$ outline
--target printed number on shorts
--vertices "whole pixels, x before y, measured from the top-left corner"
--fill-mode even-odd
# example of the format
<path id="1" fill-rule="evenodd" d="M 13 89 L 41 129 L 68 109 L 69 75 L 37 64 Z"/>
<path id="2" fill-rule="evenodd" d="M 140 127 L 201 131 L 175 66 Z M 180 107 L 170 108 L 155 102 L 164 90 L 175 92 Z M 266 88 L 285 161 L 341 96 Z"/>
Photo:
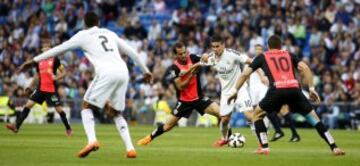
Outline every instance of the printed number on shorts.
<path id="1" fill-rule="evenodd" d="M 245 103 L 245 107 L 251 107 L 252 106 L 251 101 L 252 100 L 247 100 L 243 103 Z"/>

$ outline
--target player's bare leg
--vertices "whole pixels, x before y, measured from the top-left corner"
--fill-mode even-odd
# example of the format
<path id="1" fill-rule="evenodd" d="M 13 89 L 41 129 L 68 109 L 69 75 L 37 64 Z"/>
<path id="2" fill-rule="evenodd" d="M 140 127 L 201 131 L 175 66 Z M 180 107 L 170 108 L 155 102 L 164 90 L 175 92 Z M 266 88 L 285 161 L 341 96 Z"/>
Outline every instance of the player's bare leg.
<path id="1" fill-rule="evenodd" d="M 93 111 L 97 110 L 97 108 L 88 103 L 84 101 L 83 104 L 83 109 L 81 112 L 82 121 L 84 129 L 88 139 L 88 144 L 78 153 L 78 157 L 82 158 L 87 156 L 90 152 L 98 150 L 100 145 L 99 146 L 99 142 L 97 140 L 95 130 L 95 122 L 94 118 Z"/>
<path id="2" fill-rule="evenodd" d="M 166 121 L 164 125 L 159 125 L 157 129 L 154 130 L 151 134 L 146 136 L 138 141 L 137 143 L 139 146 L 143 146 L 149 144 L 152 140 L 166 132 L 170 131 L 177 123 L 180 119 L 180 118 L 173 115 L 170 115 L 170 118 Z"/>
<path id="3" fill-rule="evenodd" d="M 7 124 L 6 127 L 8 129 L 15 133 L 17 133 L 19 130 L 24 120 L 25 120 L 29 113 L 31 109 L 35 104 L 35 102 L 31 100 L 28 100 L 19 117 L 17 117 L 16 122 L 16 124 Z"/>
<path id="4" fill-rule="evenodd" d="M 72 136 L 73 132 L 68 121 L 66 117 L 66 115 L 61 106 L 56 106 L 55 109 L 60 116 L 60 117 L 62 121 L 65 126 L 66 130 L 66 135 L 68 136 Z"/>
<path id="5" fill-rule="evenodd" d="M 231 134 L 232 132 L 229 123 L 231 116 L 231 112 L 229 115 L 223 116 L 220 117 L 220 108 L 218 104 L 214 102 L 208 106 L 205 110 L 206 111 L 204 112 L 217 117 L 220 119 L 219 127 L 222 135 L 221 139 L 215 142 L 214 145 L 216 147 L 221 147 L 227 144 L 228 142 L 228 138 Z"/>
<path id="6" fill-rule="evenodd" d="M 219 125 L 220 131 L 222 135 L 221 139 L 217 141 L 213 144 L 215 148 L 216 147 L 221 147 L 227 144 L 228 143 L 228 139 L 229 137 L 232 133 L 231 128 L 229 123 L 231 116 L 231 114 L 225 116 L 221 116 Z"/>
<path id="7" fill-rule="evenodd" d="M 254 110 L 251 111 L 247 111 L 243 112 L 247 121 L 248 121 L 250 128 L 254 135 L 255 134 L 256 136 L 255 127 L 253 123 L 253 119 L 252 121 L 253 118 Z M 254 109 L 257 107 L 255 105 L 255 108 Z"/>
<path id="8" fill-rule="evenodd" d="M 345 151 L 337 147 L 337 146 L 334 139 L 330 133 L 325 127 L 324 125 L 320 120 L 314 110 L 313 110 L 305 116 L 308 123 L 315 127 L 320 136 L 324 139 L 329 146 L 334 155 L 338 156 L 345 155 Z"/>
<path id="9" fill-rule="evenodd" d="M 263 120 L 266 114 L 267 113 L 263 110 L 258 106 L 257 106 L 254 111 L 253 118 L 252 118 L 255 128 L 256 134 L 258 138 L 260 145 L 259 149 L 257 149 L 255 153 L 260 154 L 265 154 L 265 155 L 269 154 L 270 150 L 268 146 L 268 143 L 267 130 Z"/>

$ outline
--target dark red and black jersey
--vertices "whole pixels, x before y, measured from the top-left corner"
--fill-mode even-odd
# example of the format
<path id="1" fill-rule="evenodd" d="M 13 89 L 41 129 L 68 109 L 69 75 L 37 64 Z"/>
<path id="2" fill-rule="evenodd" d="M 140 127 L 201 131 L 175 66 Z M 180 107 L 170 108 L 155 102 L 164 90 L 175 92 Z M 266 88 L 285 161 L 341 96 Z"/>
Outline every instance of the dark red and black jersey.
<path id="1" fill-rule="evenodd" d="M 264 71 L 266 76 L 268 77 L 270 85 L 270 88 L 282 89 L 291 88 L 300 88 L 300 85 L 298 80 L 297 80 L 295 75 L 296 67 L 300 61 L 297 56 L 290 54 L 286 51 L 282 50 L 270 50 L 261 55 L 257 56 L 250 65 L 250 66 L 253 70 L 254 71 L 260 68 Z"/>
<path id="2" fill-rule="evenodd" d="M 186 88 L 182 90 L 176 89 L 177 95 L 178 100 L 182 102 L 188 102 L 195 101 L 202 98 L 203 94 L 201 88 L 200 77 L 199 73 L 195 75 L 191 77 L 193 77 Z M 183 75 L 179 74 L 181 73 L 188 70 L 192 64 L 194 64 L 200 61 L 200 57 L 197 56 L 193 54 L 189 54 L 191 55 L 187 55 L 187 60 L 185 65 L 181 64 L 176 60 L 175 59 L 174 64 L 169 67 L 166 72 L 164 78 L 166 82 L 170 82 L 174 84 L 174 80 L 179 77 L 183 80 L 187 79 L 188 75 Z"/>
<path id="3" fill-rule="evenodd" d="M 50 92 L 52 93 L 56 91 L 56 83 L 53 78 L 54 74 L 55 76 L 57 72 L 57 70 L 61 65 L 60 61 L 56 56 L 55 58 L 51 58 L 41 61 L 36 65 L 37 67 L 37 71 L 39 76 L 39 80 L 38 89 L 41 91 L 46 92 Z"/>

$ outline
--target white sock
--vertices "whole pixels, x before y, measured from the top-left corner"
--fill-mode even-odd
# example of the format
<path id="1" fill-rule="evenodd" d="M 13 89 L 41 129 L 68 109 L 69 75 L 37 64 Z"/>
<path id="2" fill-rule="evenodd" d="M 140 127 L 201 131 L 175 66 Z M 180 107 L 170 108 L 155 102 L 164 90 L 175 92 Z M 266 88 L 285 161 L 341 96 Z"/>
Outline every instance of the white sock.
<path id="1" fill-rule="evenodd" d="M 85 109 L 81 111 L 81 114 L 83 126 L 88 139 L 88 143 L 92 143 L 96 141 L 95 126 L 95 122 L 92 110 L 90 109 Z"/>
<path id="2" fill-rule="evenodd" d="M 127 151 L 134 150 L 134 146 L 133 146 L 129 131 L 128 126 L 126 121 L 123 117 L 122 115 L 116 115 L 118 116 L 114 117 L 114 120 L 116 127 L 118 130 L 126 146 L 126 149 Z"/>

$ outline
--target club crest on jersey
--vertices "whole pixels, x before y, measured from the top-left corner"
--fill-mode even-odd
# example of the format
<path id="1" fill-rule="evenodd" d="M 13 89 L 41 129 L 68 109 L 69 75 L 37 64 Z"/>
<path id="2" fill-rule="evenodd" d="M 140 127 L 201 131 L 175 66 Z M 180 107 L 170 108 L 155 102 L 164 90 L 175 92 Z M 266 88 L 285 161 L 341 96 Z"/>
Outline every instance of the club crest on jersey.
<path id="1" fill-rule="evenodd" d="M 176 74 L 174 70 L 173 69 L 170 73 L 169 77 L 171 78 L 175 78 L 176 76 Z"/>

